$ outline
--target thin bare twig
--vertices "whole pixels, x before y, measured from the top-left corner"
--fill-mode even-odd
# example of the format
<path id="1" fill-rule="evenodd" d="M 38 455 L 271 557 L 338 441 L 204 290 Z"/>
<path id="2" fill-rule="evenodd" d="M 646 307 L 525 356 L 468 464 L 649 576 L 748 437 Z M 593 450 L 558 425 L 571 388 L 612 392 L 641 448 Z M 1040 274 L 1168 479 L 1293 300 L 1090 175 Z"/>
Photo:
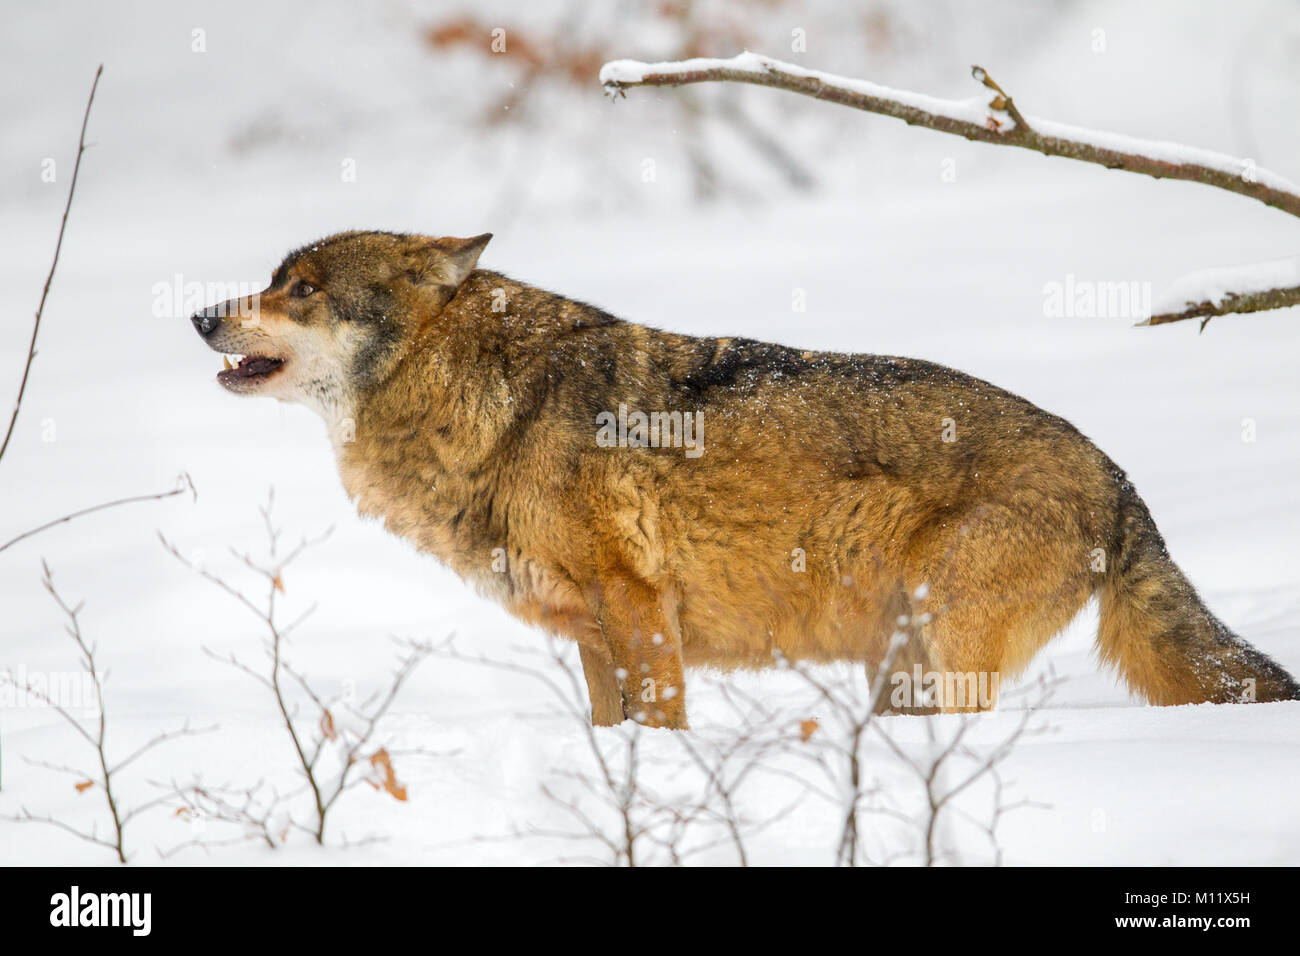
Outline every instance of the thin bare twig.
<path id="1" fill-rule="evenodd" d="M 160 797 L 125 809 L 115 788 L 115 781 L 122 770 L 155 748 L 174 739 L 206 733 L 213 728 L 192 729 L 187 723 L 178 729 L 163 732 L 151 738 L 120 760 L 110 761 L 107 743 L 108 725 L 104 702 L 104 685 L 107 675 L 98 665 L 95 647 L 85 639 L 80 626 L 81 605 L 70 605 L 56 589 L 49 566 L 42 561 L 42 583 L 67 619 L 66 631 L 77 647 L 83 668 L 90 680 L 94 695 L 95 722 L 89 727 L 80 720 L 60 700 L 31 683 L 17 684 L 9 674 L 0 674 L 0 678 L 25 694 L 42 701 L 64 720 L 96 752 L 97 770 L 89 773 L 72 767 L 37 761 L 28 762 L 57 772 L 85 778 L 78 790 L 99 789 L 104 795 L 113 829 L 112 839 L 102 838 L 93 828 L 89 834 L 50 816 L 36 816 L 23 807 L 18 815 L 7 818 L 17 822 L 40 822 L 53 825 L 92 843 L 112 849 L 121 863 L 127 863 L 126 834 L 127 825 L 140 814 L 163 802 Z"/>
<path id="2" fill-rule="evenodd" d="M 96 71 L 84 113 L 79 137 L 77 154 L 67 199 L 60 226 L 53 258 L 36 312 L 28 352 L 13 411 L 4 439 L 0 446 L 0 460 L 4 456 L 13 434 L 36 352 L 36 345 L 43 312 L 57 266 L 78 178 L 81 159 L 86 148 L 85 136 L 92 104 L 103 68 L 101 63 Z"/>
<path id="3" fill-rule="evenodd" d="M 779 658 L 780 663 L 816 692 L 841 724 L 840 734 L 829 736 L 815 723 L 804 735 L 805 742 L 816 740 L 813 750 L 797 752 L 814 760 L 828 779 L 841 783 L 842 795 L 831 798 L 840 804 L 843 816 L 836 856 L 837 865 L 855 867 L 866 860 L 862 850 L 861 819 L 866 799 L 876 791 L 868 784 L 862 749 L 866 734 L 878 717 L 895 660 L 911 640 L 919 638 L 919 629 L 926 623 L 918 618 L 908 617 L 906 631 L 901 630 L 893 634 L 864 701 L 853 684 L 839 685 L 819 678 L 808 668 L 799 663 Z M 828 752 L 831 757 L 830 763 L 824 758 Z"/>
<path id="4" fill-rule="evenodd" d="M 507 836 L 474 838 L 476 843 L 497 839 L 544 838 L 593 845 L 604 855 L 563 856 L 560 861 L 633 867 L 665 863 L 675 866 L 719 845 L 733 848 L 741 866 L 750 863 L 745 838 L 790 813 L 794 804 L 784 806 L 758 820 L 741 813 L 739 793 L 767 753 L 786 744 L 764 708 L 749 709 L 742 695 L 727 698 L 739 717 L 739 727 L 725 729 L 716 741 L 689 731 L 672 732 L 671 739 L 682 747 L 686 761 L 648 759 L 645 744 L 656 733 L 633 721 L 614 727 L 595 727 L 592 722 L 586 687 L 563 642 L 548 636 L 546 648 L 518 648 L 538 663 L 526 663 L 461 652 L 450 638 L 430 649 L 435 656 L 527 676 L 546 688 L 567 724 L 580 734 L 590 759 L 582 766 L 556 769 L 551 773 L 565 788 L 544 781 L 538 789 L 571 825 L 513 828 Z M 670 778 L 697 770 L 702 783 L 684 792 Z"/>
<path id="5" fill-rule="evenodd" d="M 233 552 L 238 560 L 260 578 L 266 594 L 260 603 L 213 572 L 188 562 L 176 546 L 160 535 L 163 546 L 169 553 L 245 607 L 265 628 L 264 648 L 269 664 L 260 670 L 231 655 L 218 655 L 205 647 L 206 654 L 241 671 L 269 690 L 294 753 L 298 771 L 314 805 L 311 823 L 300 823 L 289 816 L 288 826 L 309 833 L 318 844 L 323 844 L 330 812 L 344 793 L 367 781 L 402 801 L 406 795 L 393 778 L 390 752 L 374 743 L 378 726 L 414 669 L 431 650 L 424 645 L 406 641 L 407 653 L 402 657 L 387 688 L 356 707 L 325 698 L 313 688 L 306 675 L 286 660 L 287 635 L 310 613 L 314 606 L 287 626 L 280 624 L 279 595 L 284 591 L 283 572 L 304 551 L 328 537 L 329 530 L 314 538 L 304 538 L 284 554 L 280 547 L 281 533 L 272 520 L 274 492 L 260 511 L 268 541 L 269 561 L 262 563 L 241 552 Z M 318 713 L 310 731 L 290 702 L 289 685 L 297 685 Z M 187 792 L 192 810 L 196 800 L 218 808 L 214 794 L 194 786 Z M 335 723 L 339 703 L 350 712 L 359 726 L 347 727 Z M 330 749 L 337 755 L 337 767 L 326 774 L 322 769 L 320 759 Z M 378 783 L 356 773 L 369 761 L 381 778 Z M 248 807 L 234 817 L 248 823 Z"/>
<path id="6" fill-rule="evenodd" d="M 232 839 L 211 839 L 197 837 L 165 850 L 159 849 L 159 858 L 166 859 L 186 849 L 197 848 L 205 850 L 240 843 L 250 839 L 258 840 L 271 850 L 287 839 L 289 827 L 288 816 L 281 811 L 282 805 L 297 793 L 283 795 L 260 780 L 251 786 L 242 788 L 222 785 L 206 785 L 197 779 L 193 784 L 183 786 L 173 781 L 164 787 L 167 798 L 178 798 L 180 802 L 176 815 L 188 820 L 195 826 L 204 826 L 208 820 L 239 827 L 243 832 Z"/>
<path id="7" fill-rule="evenodd" d="M 892 753 L 918 779 L 924 799 L 924 812 L 915 823 L 921 834 L 921 864 L 928 867 L 936 866 L 952 856 L 952 850 L 940 847 L 939 834 L 950 813 L 963 817 L 983 832 L 994 852 L 994 863 L 1001 863 L 1002 853 L 996 832 L 1001 819 L 1012 810 L 1043 805 L 1027 800 L 1009 802 L 1004 799 L 1004 785 L 999 768 L 1020 741 L 1027 736 L 1045 732 L 1048 728 L 1031 726 L 1031 721 L 1050 700 L 1060 681 L 1053 673 L 1040 678 L 1020 693 L 1033 692 L 1034 696 L 1022 710 L 1009 731 L 988 747 L 980 748 L 966 742 L 967 735 L 974 727 L 979 715 L 964 715 L 958 718 L 956 727 L 945 740 L 938 734 L 937 718 L 923 717 L 930 752 L 924 759 L 912 756 L 880 723 L 875 726 L 876 732 Z M 954 805 L 957 797 L 983 779 L 990 779 L 994 787 L 989 820 L 980 822 Z"/>
<path id="8" fill-rule="evenodd" d="M 58 525 L 92 513 L 131 503 L 166 499 L 189 491 L 196 500 L 197 493 L 188 473 L 182 472 L 177 480 L 177 486 L 170 490 L 159 493 L 127 497 L 89 507 L 63 516 L 31 529 L 0 545 L 0 553 L 19 542 Z"/>

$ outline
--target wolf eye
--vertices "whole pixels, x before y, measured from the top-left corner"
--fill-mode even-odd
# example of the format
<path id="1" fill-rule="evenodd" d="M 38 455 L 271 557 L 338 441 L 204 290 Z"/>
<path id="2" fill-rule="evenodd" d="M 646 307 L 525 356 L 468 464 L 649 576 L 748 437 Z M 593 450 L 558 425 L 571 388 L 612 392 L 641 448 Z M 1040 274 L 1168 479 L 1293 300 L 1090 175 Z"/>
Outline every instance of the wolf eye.
<path id="1" fill-rule="evenodd" d="M 306 282 L 300 281 L 295 284 L 291 291 L 291 295 L 296 298 L 304 298 L 310 296 L 316 291 L 316 287 Z"/>

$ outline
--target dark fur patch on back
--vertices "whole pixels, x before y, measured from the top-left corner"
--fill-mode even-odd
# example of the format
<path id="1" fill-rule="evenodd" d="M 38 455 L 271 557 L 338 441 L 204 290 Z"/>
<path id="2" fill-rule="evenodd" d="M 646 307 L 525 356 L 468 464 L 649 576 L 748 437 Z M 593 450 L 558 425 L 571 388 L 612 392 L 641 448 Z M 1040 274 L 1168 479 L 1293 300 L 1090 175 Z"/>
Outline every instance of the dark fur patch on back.
<path id="1" fill-rule="evenodd" d="M 754 383 L 773 376 L 798 376 L 808 370 L 809 364 L 798 351 L 788 347 L 746 339 L 721 340 L 713 339 L 713 354 L 702 361 L 700 365 L 674 381 L 675 385 L 698 395 L 714 388 L 731 388 Z"/>

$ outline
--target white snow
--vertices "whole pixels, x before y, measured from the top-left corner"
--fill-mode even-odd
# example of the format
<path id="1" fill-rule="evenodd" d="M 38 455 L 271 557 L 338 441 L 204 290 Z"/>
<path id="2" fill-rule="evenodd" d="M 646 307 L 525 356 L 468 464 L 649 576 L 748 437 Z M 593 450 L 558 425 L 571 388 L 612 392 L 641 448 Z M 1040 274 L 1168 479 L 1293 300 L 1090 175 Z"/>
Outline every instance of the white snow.
<path id="1" fill-rule="evenodd" d="M 285 574 L 285 619 L 319 604 L 293 638 L 294 661 L 328 694 L 383 688 L 396 655 L 390 637 L 439 639 L 453 630 L 462 649 L 522 663 L 543 639 L 355 511 L 341 491 L 326 430 L 310 410 L 230 397 L 212 381 L 220 365 L 179 310 L 153 315 L 154 285 L 184 280 L 263 284 L 284 251 L 341 228 L 372 227 L 468 236 L 494 231 L 482 265 L 596 304 L 626 318 L 691 334 L 739 334 L 811 348 L 912 355 L 963 368 L 1068 418 L 1130 473 L 1183 569 L 1226 623 L 1293 671 L 1300 671 L 1300 377 L 1294 373 L 1300 330 L 1294 309 L 1210 326 L 1133 331 L 1130 318 L 1047 317 L 1043 287 L 1061 280 L 1164 284 L 1210 262 L 1263 261 L 1294 250 L 1294 221 L 1243 197 L 984 146 L 753 88 L 743 99 L 820 179 L 811 197 L 784 191 L 767 168 L 710 127 L 735 192 L 713 207 L 692 204 L 690 167 L 663 89 L 607 104 L 593 75 L 589 101 L 545 99 L 531 126 L 492 129 L 473 122 L 513 78 L 478 57 L 429 54 L 411 8 L 326 3 L 27 5 L 11 10 L 0 40 L 5 279 L 0 294 L 0 405 L 15 385 L 58 224 L 81 111 L 96 62 L 107 61 L 78 192 L 15 442 L 0 465 L 0 540 L 80 506 L 165 487 L 186 469 L 200 494 L 88 516 L 0 553 L 0 669 L 75 674 L 77 658 L 39 579 L 43 556 L 109 668 L 110 744 L 118 754 L 187 719 L 217 731 L 162 747 L 122 781 L 128 804 L 154 796 L 151 779 L 292 786 L 292 760 L 270 701 L 248 677 L 211 660 L 202 649 L 257 659 L 257 620 L 162 551 L 155 531 L 236 584 L 253 583 L 229 549 L 261 549 L 259 507 L 272 484 L 286 538 L 336 529 Z M 1287 864 L 1300 855 L 1300 703 L 1158 709 L 1139 704 L 1094 666 L 1091 609 L 1036 659 L 1027 680 L 1051 668 L 1067 680 L 1004 769 L 1013 794 L 1049 805 L 1008 815 L 999 831 L 1007 863 Z M 177 864 L 531 863 L 596 853 L 591 844 L 514 834 L 573 825 L 541 788 L 574 795 L 567 771 L 590 771 L 585 735 L 553 714 L 552 695 L 527 676 L 432 659 L 416 672 L 381 731 L 409 801 L 361 787 L 340 804 L 333 845 L 322 850 L 297 837 L 275 852 L 253 842 L 170 856 Z M 995 63 L 970 31 L 904 61 L 821 57 L 815 30 L 800 62 L 874 76 L 891 85 L 969 91 L 968 62 L 983 62 L 1024 108 L 1248 154 L 1237 96 L 1223 81 L 1245 49 L 1257 158 L 1293 177 L 1300 171 L 1299 103 L 1283 27 L 1247 46 L 1249 25 L 1278 14 L 1269 3 L 1114 2 L 1072 7 L 1042 33 L 1020 36 L 1018 15 L 993 18 L 1022 53 Z M 25 807 L 86 827 L 103 818 L 96 794 L 28 761 L 88 765 L 90 752 L 49 710 L 0 707 L 1 816 Z M 687 678 L 686 694 L 698 740 L 720 740 L 732 718 L 720 686 L 738 687 L 794 720 L 829 718 L 788 673 Z M 813 797 L 751 840 L 753 862 L 818 864 L 834 858 L 835 813 Z M 0 863 L 108 863 L 110 855 L 51 828 L 0 821 Z M 140 817 L 131 839 L 141 863 L 196 836 L 196 824 L 163 808 Z M 866 764 L 909 808 L 917 795 L 875 740 Z M 793 795 L 787 779 L 768 775 L 747 796 L 749 810 L 769 813 Z M 642 758 L 668 769 L 683 755 L 673 736 L 650 734 Z M 974 743 L 996 741 L 1018 717 L 1011 708 L 981 718 Z M 961 829 L 950 835 L 965 859 L 985 859 L 980 834 Z M 878 819 L 871 840 L 896 850 L 909 836 Z M 890 731 L 923 749 L 922 723 L 891 718 Z M 685 772 L 655 777 L 666 794 L 691 789 Z M 191 30 L 207 29 L 208 53 L 191 53 Z M 485 3 L 480 16 L 510 18 L 513 5 Z M 57 159 L 58 182 L 40 182 L 44 158 Z M 1106 27 L 1106 52 L 1089 48 L 1097 24 Z M 725 844 L 698 859 L 732 863 Z M 388 838 L 342 850 L 338 838 Z M 339 179 L 347 158 L 356 160 L 356 182 Z M 667 55 L 630 42 L 625 55 Z M 962 807 L 978 817 L 986 791 Z"/>

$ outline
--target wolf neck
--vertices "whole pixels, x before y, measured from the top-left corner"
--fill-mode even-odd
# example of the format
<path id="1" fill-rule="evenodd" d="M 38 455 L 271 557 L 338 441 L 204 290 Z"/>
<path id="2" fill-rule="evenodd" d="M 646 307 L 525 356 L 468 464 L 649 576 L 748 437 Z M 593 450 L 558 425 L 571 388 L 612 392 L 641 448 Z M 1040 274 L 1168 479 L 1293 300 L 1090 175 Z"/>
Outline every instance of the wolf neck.
<path id="1" fill-rule="evenodd" d="M 354 440 L 335 443 L 343 484 L 362 514 L 381 518 L 390 531 L 413 540 L 421 549 L 433 553 L 464 576 L 482 579 L 477 570 L 490 568 L 493 548 L 506 547 L 513 461 L 500 452 L 503 441 L 515 433 L 527 411 L 525 383 L 539 371 L 535 359 L 545 354 L 554 335 L 582 320 L 577 312 L 561 315 L 566 300 L 491 272 L 474 272 L 440 314 L 430 321 L 390 377 L 356 405 Z"/>

